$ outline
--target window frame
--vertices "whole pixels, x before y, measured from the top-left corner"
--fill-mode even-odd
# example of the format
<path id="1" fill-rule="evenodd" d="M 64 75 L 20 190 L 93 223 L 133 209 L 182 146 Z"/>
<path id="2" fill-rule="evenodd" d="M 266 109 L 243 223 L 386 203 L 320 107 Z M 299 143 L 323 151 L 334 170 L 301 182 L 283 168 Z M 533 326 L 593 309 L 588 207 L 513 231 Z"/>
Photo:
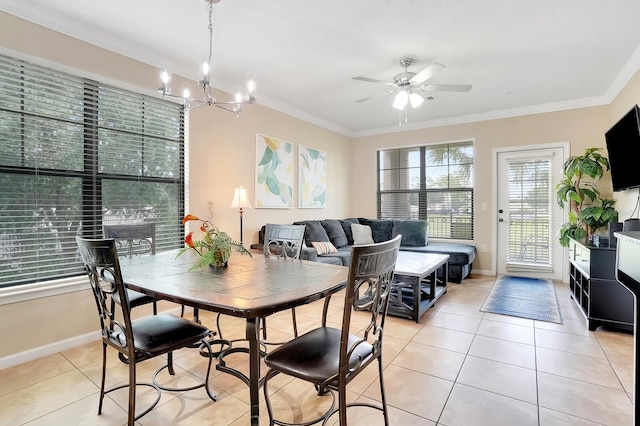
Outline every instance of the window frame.
<path id="1" fill-rule="evenodd" d="M 76 235 L 98 238 L 102 236 L 103 209 L 102 200 L 102 182 L 108 180 L 113 181 L 142 183 L 146 182 L 164 184 L 172 187 L 175 195 L 172 210 L 176 213 L 175 228 L 171 232 L 170 240 L 165 244 L 165 248 L 180 248 L 185 232 L 178 219 L 184 216 L 187 185 L 186 180 L 188 133 L 188 112 L 184 106 L 102 82 L 48 66 L 42 66 L 25 60 L 0 53 L 0 66 L 4 75 L 16 77 L 13 84 L 20 87 L 20 70 L 27 70 L 31 73 L 28 78 L 44 86 L 59 83 L 56 77 L 83 88 L 84 102 L 81 108 L 85 117 L 83 122 L 73 122 L 55 116 L 37 117 L 55 129 L 60 128 L 50 123 L 58 122 L 58 126 L 71 123 L 83 129 L 82 144 L 82 169 L 44 168 L 24 162 L 25 119 L 34 114 L 22 109 L 0 105 L 0 112 L 19 123 L 15 128 L 5 132 L 5 150 L 18 148 L 18 164 L 11 164 L 9 160 L 0 163 L 0 173 L 6 178 L 24 176 L 28 179 L 39 176 L 51 176 L 81 180 L 81 194 L 74 195 L 82 199 L 79 214 L 81 226 Z M 176 173 L 171 177 L 145 175 L 144 171 L 136 174 L 101 173 L 97 154 L 102 137 L 99 133 L 100 97 L 104 90 L 114 97 L 110 101 L 123 102 L 140 101 L 143 119 L 139 126 L 143 128 L 152 120 L 162 120 L 166 113 L 174 117 L 173 124 L 178 130 L 176 139 L 165 139 L 178 147 L 174 155 Z M 10 279 L 0 284 L 0 305 L 86 289 L 86 279 L 81 268 L 67 274 L 59 266 L 48 276 L 44 273 L 23 281 Z M 3 94 L 6 99 L 16 99 L 18 103 L 23 102 L 27 95 L 26 89 L 14 91 L 17 95 L 7 89 Z M 164 138 L 145 129 L 139 136 L 142 146 L 151 141 Z M 65 95 L 69 104 L 76 98 Z M 61 142 L 52 138 L 51 143 Z"/>
<path id="2" fill-rule="evenodd" d="M 433 239 L 456 242 L 464 242 L 473 241 L 474 235 L 474 184 L 473 174 L 475 157 L 472 151 L 470 166 L 471 168 L 469 178 L 472 186 L 453 187 L 450 178 L 446 187 L 434 188 L 427 188 L 427 170 L 433 164 L 426 164 L 426 151 L 434 149 L 468 145 L 473 152 L 476 142 L 472 139 L 465 140 L 424 144 L 394 148 L 379 148 L 376 153 L 377 169 L 377 188 L 376 192 L 377 214 L 377 219 L 413 219 L 426 220 L 428 224 L 428 238 Z M 463 228 L 471 228 L 467 230 L 455 230 L 453 219 L 457 215 L 452 215 L 449 224 L 448 236 L 431 232 L 435 227 L 428 215 L 429 203 L 429 197 L 445 196 L 453 194 L 460 194 L 469 198 L 468 204 L 470 220 L 463 222 Z M 417 196 L 417 211 L 406 215 L 400 213 L 394 214 L 394 209 L 407 211 L 406 208 L 395 208 L 392 202 L 386 201 L 391 207 L 383 209 L 383 197 L 395 194 L 402 196 Z M 383 168 L 382 159 L 383 153 L 387 153 L 399 155 L 406 150 L 406 157 L 402 159 L 398 158 L 397 167 Z M 398 186 L 393 189 L 381 189 L 384 183 L 383 174 L 387 171 L 396 170 L 398 175 L 392 186 Z M 410 169 L 419 170 L 418 188 L 411 188 Z M 419 152 L 419 166 L 410 165 L 410 152 Z M 440 166 L 449 168 L 457 163 L 450 161 L 450 156 L 447 155 L 447 162 Z M 462 232 L 463 237 L 456 237 L 454 232 Z M 402 178 L 398 176 L 404 171 L 408 177 Z M 405 165 L 400 167 L 400 161 L 404 161 Z M 407 206 L 410 207 L 411 203 L 407 201 Z M 446 175 L 451 177 L 451 172 Z M 397 201 L 400 205 L 404 203 Z"/>

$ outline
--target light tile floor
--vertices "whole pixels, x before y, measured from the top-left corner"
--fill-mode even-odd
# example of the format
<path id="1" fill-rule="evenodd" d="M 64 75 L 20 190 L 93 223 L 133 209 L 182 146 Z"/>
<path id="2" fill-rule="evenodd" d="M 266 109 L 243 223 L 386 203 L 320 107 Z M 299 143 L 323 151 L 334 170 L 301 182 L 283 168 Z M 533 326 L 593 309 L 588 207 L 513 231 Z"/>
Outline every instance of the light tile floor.
<path id="1" fill-rule="evenodd" d="M 475 276 L 460 285 L 448 284 L 448 292 L 417 324 L 407 320 L 388 317 L 384 347 L 385 381 L 392 425 L 591 425 L 600 424 L 622 426 L 632 425 L 633 335 L 611 329 L 589 332 L 581 313 L 570 298 L 566 284 L 558 283 L 556 288 L 564 322 L 560 325 L 486 313 L 479 310 L 494 282 L 494 278 Z M 101 344 L 96 342 L 0 371 L 0 425 L 122 425 L 126 423 L 126 390 L 115 392 L 106 398 L 102 416 L 97 415 L 98 389 L 101 367 Z M 139 421 L 139 425 L 175 425 L 184 424 L 249 425 L 248 390 L 238 379 L 212 369 L 211 385 L 218 396 L 218 402 L 211 402 L 202 389 L 181 394 L 163 393 L 159 406 Z M 307 419 L 327 405 L 327 398 L 317 398 L 310 386 L 279 376 L 273 381 L 276 412 L 285 420 Z M 193 351 L 183 350 L 176 354 L 177 377 L 169 380 L 182 385 L 190 383 L 194 376 L 204 377 L 206 361 Z M 372 366 L 349 385 L 349 400 L 380 400 L 376 367 Z M 268 319 L 270 340 L 280 341 L 291 337 L 290 312 L 284 312 Z M 356 408 L 350 411 L 350 424 L 372 426 L 383 424 L 380 414 L 371 409 Z M 127 382 L 127 368 L 110 351 L 107 375 L 108 385 Z M 306 329 L 317 326 L 322 305 L 317 303 L 297 309 L 299 324 Z M 223 327 L 227 337 L 242 337 L 243 321 L 224 316 Z M 139 364 L 139 380 L 146 381 L 163 360 L 152 360 Z M 341 305 L 335 296 L 329 320 L 336 325 L 341 319 Z M 228 358 L 229 363 L 246 372 L 248 364 L 241 354 Z M 148 404 L 154 395 L 142 387 L 139 391 L 138 407 Z M 354 318 L 354 326 L 363 326 L 366 321 L 365 313 L 357 312 Z M 213 314 L 203 313 L 204 322 L 210 326 L 215 324 Z M 293 407 L 302 402 L 302 411 Z M 269 424 L 263 415 L 260 424 Z M 263 405 L 260 413 L 267 414 Z"/>

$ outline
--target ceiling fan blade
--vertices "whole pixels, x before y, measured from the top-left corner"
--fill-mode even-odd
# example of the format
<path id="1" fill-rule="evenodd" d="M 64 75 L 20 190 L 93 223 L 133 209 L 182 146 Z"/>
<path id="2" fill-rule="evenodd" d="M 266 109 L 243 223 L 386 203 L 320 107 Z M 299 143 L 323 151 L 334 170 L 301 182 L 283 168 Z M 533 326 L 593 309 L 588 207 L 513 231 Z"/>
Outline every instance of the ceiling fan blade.
<path id="1" fill-rule="evenodd" d="M 371 99 L 374 98 L 390 94 L 396 92 L 395 90 L 390 90 L 390 91 L 379 93 L 375 95 L 370 96 L 365 98 L 354 101 L 354 102 L 358 103 L 366 101 Z"/>
<path id="2" fill-rule="evenodd" d="M 365 82 L 378 83 L 386 85 L 393 86 L 394 84 L 395 83 L 376 79 L 365 77 L 357 76 L 359 77 L 353 77 L 354 80 L 364 81 Z"/>
<path id="3" fill-rule="evenodd" d="M 447 84 L 446 84 L 426 84 L 416 88 L 422 91 L 440 91 L 461 92 L 467 92 L 471 90 L 472 85 Z"/>
<path id="4" fill-rule="evenodd" d="M 435 75 L 447 67 L 443 65 L 438 63 L 432 63 L 424 69 L 418 73 L 412 78 L 411 77 L 411 81 L 418 84 L 422 83 Z"/>

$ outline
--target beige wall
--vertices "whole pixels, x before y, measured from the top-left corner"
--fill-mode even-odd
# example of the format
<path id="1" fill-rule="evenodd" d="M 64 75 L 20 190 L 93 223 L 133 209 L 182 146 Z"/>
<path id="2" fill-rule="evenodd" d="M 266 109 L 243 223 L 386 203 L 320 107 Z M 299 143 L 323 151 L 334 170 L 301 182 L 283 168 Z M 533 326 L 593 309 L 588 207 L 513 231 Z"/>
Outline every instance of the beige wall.
<path id="1" fill-rule="evenodd" d="M 353 158 L 352 179 L 357 190 L 353 194 L 352 215 L 368 217 L 375 216 L 376 210 L 376 168 L 371 166 L 376 160 L 376 150 L 384 148 L 463 140 L 474 140 L 474 179 L 475 183 L 474 196 L 474 238 L 477 248 L 486 243 L 490 248 L 495 227 L 492 219 L 496 201 L 492 199 L 493 184 L 492 171 L 494 149 L 562 142 L 570 142 L 571 155 L 580 155 L 586 147 L 605 147 L 604 134 L 608 124 L 608 107 L 603 106 L 495 120 L 356 138 L 352 149 L 359 154 Z M 476 271 L 491 271 L 495 260 L 491 249 L 487 252 L 479 252 L 473 266 Z M 489 209 L 483 212 L 480 207 L 483 203 L 487 203 Z M 612 191 L 608 183 L 608 192 Z"/>
<path id="2" fill-rule="evenodd" d="M 635 105 L 640 103 L 640 71 L 638 71 L 614 100 L 610 106 L 610 112 L 607 118 L 606 128 L 607 130 L 619 120 Z M 639 189 L 632 189 L 614 193 L 614 198 L 617 200 L 616 207 L 619 213 L 619 220 L 623 221 L 631 216 L 637 201 Z M 638 218 L 638 212 L 633 216 Z"/>
<path id="3" fill-rule="evenodd" d="M 301 218 L 331 218 L 351 216 L 376 217 L 376 184 L 375 151 L 380 148 L 457 140 L 475 140 L 475 240 L 476 244 L 490 244 L 493 228 L 491 211 L 481 211 L 478 206 L 485 202 L 493 207 L 491 174 L 493 149 L 498 148 L 570 141 L 572 155 L 579 154 L 588 146 L 604 146 L 604 132 L 640 98 L 640 78 L 637 74 L 611 106 L 598 107 L 427 129 L 352 139 L 257 104 L 246 110 L 240 118 L 215 108 L 201 108 L 191 112 L 190 135 L 190 212 L 203 216 L 207 215 L 207 201 L 213 202 L 215 223 L 237 238 L 239 230 L 238 211 L 229 208 L 234 187 L 244 185 L 254 194 L 254 137 L 258 133 L 326 151 L 328 159 L 328 197 L 326 209 L 246 209 L 244 240 L 248 243 L 256 241 L 258 228 L 266 222 L 286 223 Z M 111 83 L 150 94 L 155 92 L 158 79 L 157 69 L 34 25 L 0 12 L 0 47 L 24 57 L 29 57 Z M 0 349 L 0 359 L 93 332 L 97 325 L 91 296 L 87 290 L 68 294 L 0 306 L 0 336 L 7 337 Z M 479 270 L 490 270 L 494 260 L 490 253 L 481 253 L 474 267 Z"/>
<path id="4" fill-rule="evenodd" d="M 255 134 L 260 133 L 294 143 L 326 151 L 328 167 L 328 196 L 326 209 L 251 209 L 247 209 L 244 215 L 244 241 L 248 243 L 257 242 L 258 229 L 266 222 L 285 223 L 301 218 L 346 217 L 349 211 L 351 142 L 350 138 L 256 104 L 249 108 L 237 119 L 234 114 L 215 108 L 205 107 L 191 111 L 190 124 L 190 200 L 188 211 L 206 218 L 209 200 L 213 203 L 215 224 L 227 231 L 235 238 L 239 238 L 239 215 L 237 209 L 229 208 L 235 187 L 243 185 L 253 194 L 254 183 Z M 75 73 L 148 94 L 156 93 L 158 79 L 158 69 L 104 50 L 0 12 L 0 46 L 3 52 Z M 0 336 L 6 337 L 5 344 L 0 345 L 0 359 L 29 350 L 95 332 L 98 326 L 93 299 L 89 290 L 16 303 L 0 305 Z M 147 314 L 144 307 L 140 315 Z"/>
<path id="5" fill-rule="evenodd" d="M 348 184 L 351 154 L 351 139 L 257 104 L 248 109 L 238 118 L 231 113 L 214 108 L 202 108 L 191 111 L 191 134 L 189 192 L 191 198 L 189 208 L 192 213 L 202 217 L 208 216 L 208 201 L 212 202 L 214 223 L 233 237 L 239 239 L 239 210 L 229 208 L 235 187 L 242 185 L 248 188 L 251 204 L 255 206 L 253 198 L 255 175 L 255 134 L 259 133 L 293 143 L 297 146 L 302 145 L 322 150 L 327 153 L 327 207 L 323 209 L 297 209 L 297 195 L 294 195 L 294 207 L 290 209 L 245 209 L 243 222 L 245 243 L 257 242 L 259 228 L 266 223 L 290 223 L 296 220 L 307 218 L 321 219 L 346 217 L 349 212 L 349 202 L 350 188 Z"/>

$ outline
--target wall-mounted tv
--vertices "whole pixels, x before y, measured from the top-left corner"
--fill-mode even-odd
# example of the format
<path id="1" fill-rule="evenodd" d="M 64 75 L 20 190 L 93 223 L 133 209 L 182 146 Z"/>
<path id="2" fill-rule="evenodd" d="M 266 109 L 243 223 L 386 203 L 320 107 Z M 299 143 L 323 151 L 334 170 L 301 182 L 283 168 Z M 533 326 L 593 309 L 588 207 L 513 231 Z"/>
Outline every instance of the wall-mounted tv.
<path id="1" fill-rule="evenodd" d="M 636 105 L 615 124 L 605 135 L 613 187 L 614 192 L 632 188 L 640 187 L 640 108 Z"/>

